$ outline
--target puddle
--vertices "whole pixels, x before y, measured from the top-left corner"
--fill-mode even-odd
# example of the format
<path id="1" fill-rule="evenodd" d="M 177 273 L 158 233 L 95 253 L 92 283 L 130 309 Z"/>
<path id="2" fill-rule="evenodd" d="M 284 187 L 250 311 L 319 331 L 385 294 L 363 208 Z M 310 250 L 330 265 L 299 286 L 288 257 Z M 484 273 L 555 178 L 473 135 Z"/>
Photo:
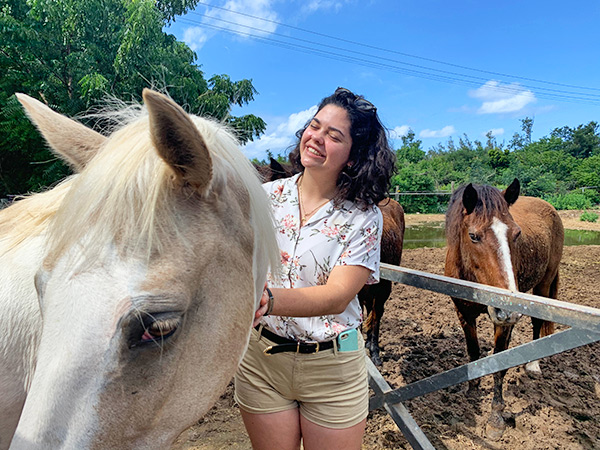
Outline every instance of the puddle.
<path id="1" fill-rule="evenodd" d="M 446 245 L 445 237 L 444 222 L 436 222 L 425 225 L 420 225 L 407 227 L 405 231 L 404 242 L 403 248 L 407 249 L 422 248 L 440 248 Z M 600 245 L 600 231 L 578 230 L 565 230 L 565 237 L 564 246 L 590 245 Z"/>

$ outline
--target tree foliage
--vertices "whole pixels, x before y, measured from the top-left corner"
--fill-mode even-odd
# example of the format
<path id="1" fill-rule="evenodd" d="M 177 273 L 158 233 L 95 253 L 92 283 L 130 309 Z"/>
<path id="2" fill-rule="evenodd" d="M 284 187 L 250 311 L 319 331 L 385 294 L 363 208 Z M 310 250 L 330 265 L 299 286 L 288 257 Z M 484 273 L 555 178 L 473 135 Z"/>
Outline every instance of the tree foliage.
<path id="1" fill-rule="evenodd" d="M 510 184 L 515 177 L 520 180 L 522 194 L 545 198 L 565 204 L 565 199 L 586 198 L 586 202 L 597 203 L 600 199 L 600 138 L 598 123 L 593 122 L 573 128 L 565 127 L 555 129 L 550 134 L 535 141 L 531 139 L 533 119 L 526 118 L 521 121 L 521 133 L 516 133 L 508 144 L 498 143 L 494 137 L 488 133 L 486 142 L 472 141 L 465 135 L 459 138 L 457 144 L 451 137 L 445 144 L 440 144 L 426 152 L 421 149 L 422 144 L 411 130 L 402 140 L 402 145 L 397 151 L 397 174 L 392 180 L 392 187 L 402 192 L 447 191 L 466 183 L 490 184 L 502 188 Z M 448 201 L 448 196 L 403 196 L 399 199 L 408 213 L 444 211 Z M 576 193 L 583 187 L 596 187 L 582 192 Z M 579 203 L 569 200 L 573 205 Z"/>
<path id="2" fill-rule="evenodd" d="M 151 87 L 164 91 L 190 112 L 209 116 L 229 124 L 237 130 L 239 139 L 244 142 L 259 136 L 266 128 L 264 121 L 255 115 L 231 116 L 232 106 L 242 106 L 252 101 L 257 93 L 250 80 L 233 81 L 226 75 L 216 75 L 207 80 L 196 61 L 197 56 L 188 46 L 163 30 L 164 25 L 195 6 L 198 0 L 0 0 L 0 68 L 2 75 L 0 84 L 0 195 L 21 193 L 50 185 L 67 172 L 66 168 L 49 153 L 24 115 L 13 94 L 23 92 L 40 100 L 59 112 L 71 116 L 93 109 L 104 102 L 108 95 L 127 101 L 141 101 L 142 88 Z"/>

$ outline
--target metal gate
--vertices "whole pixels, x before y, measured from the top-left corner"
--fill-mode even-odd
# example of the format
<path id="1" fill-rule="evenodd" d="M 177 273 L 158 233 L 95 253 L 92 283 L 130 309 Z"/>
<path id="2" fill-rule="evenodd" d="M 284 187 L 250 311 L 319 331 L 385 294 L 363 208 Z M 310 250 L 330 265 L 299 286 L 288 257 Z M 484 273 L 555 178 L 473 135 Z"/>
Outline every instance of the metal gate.
<path id="1" fill-rule="evenodd" d="M 376 394 L 370 398 L 370 410 L 385 408 L 413 448 L 418 449 L 435 450 L 402 402 L 442 389 L 504 370 L 585 345 L 600 341 L 600 309 L 583 306 L 524 293 L 513 293 L 507 290 L 439 275 L 381 263 L 381 277 L 392 281 L 494 307 L 512 311 L 554 322 L 570 326 L 571 328 L 475 361 L 393 390 L 366 355 L 370 386 Z"/>

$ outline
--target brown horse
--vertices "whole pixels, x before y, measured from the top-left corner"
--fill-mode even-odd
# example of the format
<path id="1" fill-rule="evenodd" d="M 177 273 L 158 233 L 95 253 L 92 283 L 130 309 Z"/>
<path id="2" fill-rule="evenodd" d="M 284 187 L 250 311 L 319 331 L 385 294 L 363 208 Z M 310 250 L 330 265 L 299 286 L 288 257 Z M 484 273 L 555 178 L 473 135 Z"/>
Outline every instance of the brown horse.
<path id="1" fill-rule="evenodd" d="M 379 337 L 380 324 L 384 309 L 384 305 L 391 293 L 392 285 L 391 280 L 380 279 L 379 283 L 372 285 L 365 285 L 358 294 L 361 304 L 366 308 L 367 318 L 363 324 L 363 328 L 367 336 L 365 344 L 370 353 L 372 362 L 379 367 L 382 363 L 380 356 Z M 381 246 L 381 262 L 399 266 L 401 260 L 405 227 L 404 211 L 401 205 L 395 200 L 388 198 L 378 204 L 383 216 L 383 230 Z"/>
<path id="2" fill-rule="evenodd" d="M 281 163 L 272 157 L 270 157 L 270 161 L 268 165 L 260 165 L 255 163 L 254 165 L 262 179 L 266 182 L 270 181 L 274 181 L 278 179 L 290 177 L 296 173 L 291 164 L 287 163 Z"/>
<path id="3" fill-rule="evenodd" d="M 365 344 L 370 353 L 372 362 L 379 367 L 382 363 L 380 356 L 379 337 L 380 324 L 384 311 L 384 305 L 391 293 L 392 281 L 381 279 L 379 283 L 372 285 L 365 285 L 358 294 L 359 300 L 366 311 L 366 319 L 363 324 L 363 329 L 366 333 L 367 337 Z M 383 229 L 381 247 L 381 262 L 399 266 L 401 260 L 405 227 L 404 211 L 401 205 L 395 200 L 388 198 L 378 204 L 383 216 Z M 270 165 L 255 166 L 262 177 L 265 181 L 273 181 L 278 179 L 293 176 L 296 172 L 290 164 L 281 163 L 270 157 Z"/>
<path id="4" fill-rule="evenodd" d="M 460 188 L 452 195 L 446 217 L 447 254 L 444 275 L 516 291 L 526 292 L 533 288 L 533 294 L 553 298 L 557 297 L 559 277 L 558 270 L 562 254 L 564 235 L 563 225 L 555 209 L 545 201 L 530 197 L 519 197 L 520 185 L 517 179 L 503 192 L 491 186 L 468 185 Z M 465 334 L 467 349 L 471 361 L 480 359 L 480 351 L 476 327 L 476 317 L 487 311 L 494 324 L 494 353 L 507 350 L 514 325 L 520 318 L 520 314 L 463 300 L 452 297 L 458 317 Z M 486 428 L 488 437 L 498 439 L 502 434 L 506 425 L 502 416 L 504 405 L 501 385 L 507 370 L 494 373 L 494 392 L 491 415 Z M 554 332 L 553 323 L 532 317 L 534 340 Z M 539 366 L 536 361 L 529 364 L 526 369 L 539 372 Z M 477 386 L 477 380 L 469 386 L 471 390 Z"/>

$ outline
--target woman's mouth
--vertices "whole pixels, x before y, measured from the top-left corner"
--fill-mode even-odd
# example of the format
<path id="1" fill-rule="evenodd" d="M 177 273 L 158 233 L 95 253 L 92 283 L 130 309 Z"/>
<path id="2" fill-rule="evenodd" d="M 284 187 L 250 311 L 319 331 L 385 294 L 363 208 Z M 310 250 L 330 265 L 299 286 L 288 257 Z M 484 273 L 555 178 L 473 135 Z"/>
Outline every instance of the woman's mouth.
<path id="1" fill-rule="evenodd" d="M 306 146 L 306 151 L 314 155 L 319 157 L 323 157 L 324 155 L 320 153 L 320 152 L 313 148 L 309 146 Z"/>

